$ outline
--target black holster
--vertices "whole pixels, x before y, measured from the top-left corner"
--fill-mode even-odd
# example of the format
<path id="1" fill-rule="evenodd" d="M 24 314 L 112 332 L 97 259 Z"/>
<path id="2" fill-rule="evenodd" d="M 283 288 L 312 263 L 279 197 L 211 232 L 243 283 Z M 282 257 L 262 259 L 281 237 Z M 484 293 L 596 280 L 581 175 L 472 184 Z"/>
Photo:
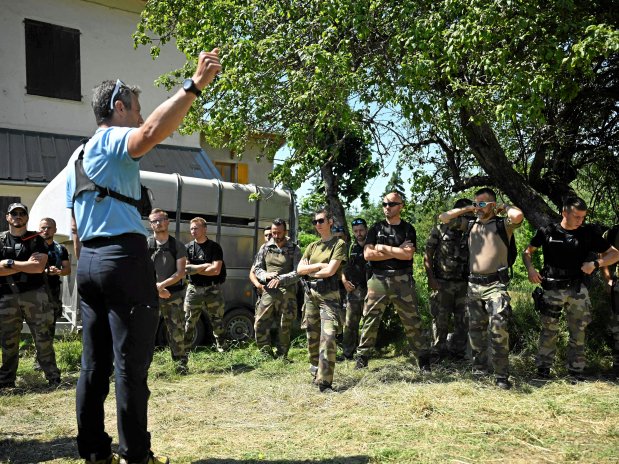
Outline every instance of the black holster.
<path id="1" fill-rule="evenodd" d="M 561 307 L 551 306 L 546 303 L 543 298 L 544 290 L 540 287 L 536 287 L 532 294 L 534 304 L 536 311 L 543 315 L 555 318 L 559 318 L 561 314 Z"/>
<path id="2" fill-rule="evenodd" d="M 510 281 L 509 268 L 507 267 L 504 267 L 497 269 L 497 272 L 499 280 L 502 284 L 507 285 L 508 285 Z"/>

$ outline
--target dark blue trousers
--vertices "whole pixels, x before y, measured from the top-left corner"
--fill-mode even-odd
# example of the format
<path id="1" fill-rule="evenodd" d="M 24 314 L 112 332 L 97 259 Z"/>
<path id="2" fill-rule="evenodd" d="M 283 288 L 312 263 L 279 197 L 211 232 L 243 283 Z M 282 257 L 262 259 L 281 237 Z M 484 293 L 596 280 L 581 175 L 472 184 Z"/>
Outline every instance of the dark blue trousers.
<path id="1" fill-rule="evenodd" d="M 78 262 L 77 277 L 78 289 L 81 299 L 83 346 L 80 377 L 77 386 L 77 398 L 76 403 L 78 430 L 77 442 L 80 456 L 88 460 L 104 459 L 111 454 L 111 438 L 104 430 L 104 402 L 109 392 L 109 378 L 114 369 L 119 443 L 118 453 L 129 462 L 141 462 L 150 452 L 150 435 L 147 429 L 147 405 L 150 392 L 147 385 L 148 370 L 153 356 L 155 335 L 159 318 L 155 271 L 147 249 L 146 237 L 138 234 L 126 234 L 110 238 L 99 238 L 84 242 Z"/>

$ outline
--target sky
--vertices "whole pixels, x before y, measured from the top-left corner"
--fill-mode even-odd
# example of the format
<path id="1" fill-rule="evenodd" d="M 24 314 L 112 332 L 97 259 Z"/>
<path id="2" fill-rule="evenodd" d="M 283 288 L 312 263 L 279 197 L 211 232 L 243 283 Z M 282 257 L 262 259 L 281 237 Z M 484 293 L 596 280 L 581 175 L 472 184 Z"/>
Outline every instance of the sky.
<path id="1" fill-rule="evenodd" d="M 386 186 L 390 179 L 393 172 L 396 168 L 397 156 L 394 155 L 385 161 L 384 171 L 387 175 L 380 175 L 370 181 L 366 187 L 365 191 L 369 193 L 369 201 L 378 204 L 382 199 L 382 195 Z M 312 179 L 308 179 L 302 185 L 300 189 L 296 191 L 297 198 L 301 199 L 313 192 Z M 283 147 L 277 154 L 275 158 L 275 164 L 279 164 L 291 154 L 287 147 Z M 408 189 L 410 176 L 411 173 L 409 168 L 405 168 L 401 174 L 406 191 Z M 361 212 L 361 201 L 356 199 L 351 205 L 346 208 L 349 213 L 355 211 Z"/>

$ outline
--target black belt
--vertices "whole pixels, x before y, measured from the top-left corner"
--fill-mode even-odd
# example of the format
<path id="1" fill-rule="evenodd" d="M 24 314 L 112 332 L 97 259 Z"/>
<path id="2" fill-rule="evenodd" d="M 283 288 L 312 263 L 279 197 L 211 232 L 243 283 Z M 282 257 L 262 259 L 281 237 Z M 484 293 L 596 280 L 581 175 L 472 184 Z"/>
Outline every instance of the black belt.
<path id="1" fill-rule="evenodd" d="M 195 287 L 201 288 L 208 287 L 213 287 L 219 285 L 219 283 L 217 282 L 211 282 L 213 283 L 200 284 L 190 283 Z"/>
<path id="2" fill-rule="evenodd" d="M 142 234 L 136 233 L 127 233 L 113 236 L 107 236 L 97 237 L 92 239 L 86 240 L 81 243 L 88 248 L 95 247 L 106 246 L 116 241 L 120 241 L 134 239 L 138 238 L 146 241 L 146 237 Z"/>
<path id="3" fill-rule="evenodd" d="M 184 285 L 180 284 L 182 285 L 176 285 L 168 287 L 165 288 L 170 292 L 177 292 L 183 290 L 184 286 Z"/>
<path id="4" fill-rule="evenodd" d="M 486 285 L 499 281 L 499 273 L 494 273 L 492 274 L 471 274 L 468 276 L 468 280 L 470 283 Z"/>
<path id="5" fill-rule="evenodd" d="M 544 278 L 541 285 L 544 290 L 563 290 L 573 288 L 577 288 L 579 291 L 582 282 L 580 278 L 574 279 L 564 279 Z"/>
<path id="6" fill-rule="evenodd" d="M 373 270 L 373 274 L 379 277 L 391 277 L 409 274 L 409 275 L 412 274 L 412 268 L 403 268 L 405 269 L 383 270 Z"/>
<path id="7" fill-rule="evenodd" d="M 572 280 L 580 279 L 581 275 L 580 271 L 577 271 L 560 268 L 555 267 L 551 266 L 545 266 L 542 273 L 545 277 L 553 279 L 557 279 Z"/>

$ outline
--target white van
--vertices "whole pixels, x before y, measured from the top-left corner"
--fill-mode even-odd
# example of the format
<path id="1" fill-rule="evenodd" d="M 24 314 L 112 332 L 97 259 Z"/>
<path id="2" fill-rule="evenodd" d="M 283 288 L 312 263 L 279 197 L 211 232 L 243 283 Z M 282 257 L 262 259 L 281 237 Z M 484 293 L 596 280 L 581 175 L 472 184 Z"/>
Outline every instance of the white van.
<path id="1" fill-rule="evenodd" d="M 297 221 L 297 212 L 294 194 L 286 190 L 224 182 L 214 179 L 204 179 L 145 171 L 141 171 L 141 182 L 152 191 L 153 205 L 166 211 L 170 219 L 170 234 L 182 243 L 190 242 L 189 221 L 195 217 L 202 217 L 207 221 L 209 238 L 222 245 L 227 272 L 226 282 L 222 286 L 226 305 L 224 322 L 227 339 L 242 340 L 253 337 L 255 294 L 248 276 L 254 257 L 263 240 L 262 230 L 276 217 L 287 220 L 290 238 L 296 241 Z M 54 239 L 68 247 L 71 256 L 73 249 L 70 230 L 69 213 L 65 206 L 66 168 L 43 190 L 31 208 L 28 226 L 30 230 L 37 230 L 40 218 L 49 217 L 56 219 L 58 231 Z M 58 330 L 80 330 L 79 300 L 75 279 L 75 260 L 72 256 L 72 275 L 63 279 L 62 297 L 65 317 L 58 324 Z M 195 344 L 207 343 L 212 333 L 204 313 L 196 328 Z M 165 331 L 161 326 L 157 337 L 160 344 L 164 343 Z M 145 227 L 150 230 L 147 217 L 143 217 Z M 258 197 L 250 202 L 251 193 Z"/>

